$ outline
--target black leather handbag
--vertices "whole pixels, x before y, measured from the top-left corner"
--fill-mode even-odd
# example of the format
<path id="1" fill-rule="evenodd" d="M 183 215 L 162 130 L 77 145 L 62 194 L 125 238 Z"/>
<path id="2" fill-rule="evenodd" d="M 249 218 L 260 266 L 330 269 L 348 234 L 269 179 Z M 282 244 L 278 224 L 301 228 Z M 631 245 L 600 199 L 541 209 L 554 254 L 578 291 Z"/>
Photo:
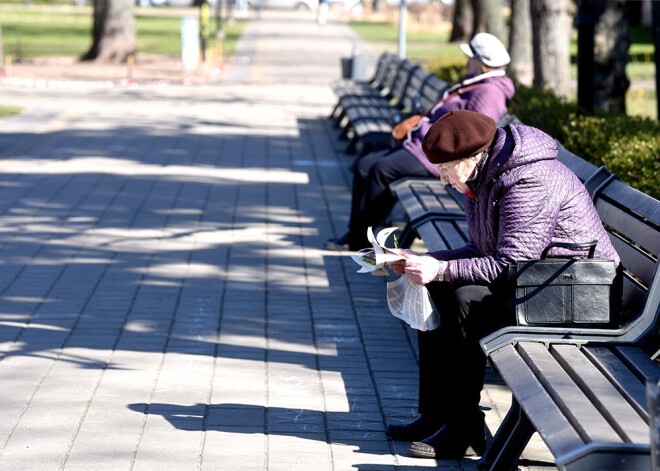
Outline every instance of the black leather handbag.
<path id="1" fill-rule="evenodd" d="M 597 241 L 585 243 L 554 243 L 545 248 L 539 260 L 523 260 L 509 266 L 508 278 L 510 283 L 509 307 L 515 311 L 518 325 L 606 327 L 616 324 L 618 320 L 619 302 L 619 292 L 617 280 L 617 269 L 613 260 L 593 259 Z M 584 259 L 560 258 L 547 258 L 547 253 L 553 246 L 574 249 L 589 249 L 588 258 Z"/>

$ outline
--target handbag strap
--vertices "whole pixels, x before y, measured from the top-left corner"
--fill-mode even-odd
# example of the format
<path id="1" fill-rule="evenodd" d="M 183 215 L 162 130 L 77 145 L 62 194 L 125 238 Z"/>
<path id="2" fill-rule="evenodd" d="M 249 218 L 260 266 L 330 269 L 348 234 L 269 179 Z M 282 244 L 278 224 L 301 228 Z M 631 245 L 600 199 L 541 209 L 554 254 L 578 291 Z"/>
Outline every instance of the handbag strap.
<path id="1" fill-rule="evenodd" d="M 462 94 L 467 91 L 476 87 L 482 83 L 474 83 L 458 89 L 450 93 L 437 102 L 433 107 L 423 113 L 425 115 L 431 112 L 435 109 L 440 105 L 442 105 L 451 98 Z"/>
<path id="2" fill-rule="evenodd" d="M 564 242 L 557 242 L 549 244 L 543 251 L 541 255 L 540 259 L 546 258 L 548 253 L 551 248 L 556 247 L 571 249 L 589 248 L 588 258 L 593 258 L 598 240 L 592 240 L 594 241 L 580 243 Z"/>

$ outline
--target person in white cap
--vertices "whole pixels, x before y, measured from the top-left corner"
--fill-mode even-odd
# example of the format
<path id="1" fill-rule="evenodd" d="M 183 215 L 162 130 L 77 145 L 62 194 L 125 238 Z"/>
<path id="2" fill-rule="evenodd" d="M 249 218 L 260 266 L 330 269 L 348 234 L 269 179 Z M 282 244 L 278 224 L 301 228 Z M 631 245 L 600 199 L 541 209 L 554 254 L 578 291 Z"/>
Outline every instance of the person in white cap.
<path id="1" fill-rule="evenodd" d="M 507 113 L 507 101 L 511 99 L 515 92 L 514 84 L 505 74 L 504 68 L 511 60 L 503 44 L 493 34 L 477 33 L 468 44 L 463 44 L 459 47 L 468 57 L 468 74 L 463 81 L 446 91 L 443 98 L 430 110 L 420 117 L 418 123 L 408 129 L 395 128 L 394 137 L 404 141 L 392 148 L 370 153 L 360 159 L 355 167 L 352 195 L 352 205 L 348 232 L 339 238 L 329 240 L 323 245 L 326 250 L 358 250 L 369 246 L 366 234 L 368 226 L 377 227 L 389 213 L 394 203 L 394 199 L 389 190 L 389 184 L 403 177 L 440 178 L 439 170 L 428 161 L 422 149 L 422 140 L 433 123 L 447 112 L 461 109 L 478 112 L 498 121 Z"/>
<path id="2" fill-rule="evenodd" d="M 510 61 L 510 57 L 507 50 L 497 37 L 488 33 L 477 33 L 469 43 L 459 45 L 460 49 L 470 58 L 475 59 L 484 65 L 490 68 L 499 68 L 508 65 Z"/>

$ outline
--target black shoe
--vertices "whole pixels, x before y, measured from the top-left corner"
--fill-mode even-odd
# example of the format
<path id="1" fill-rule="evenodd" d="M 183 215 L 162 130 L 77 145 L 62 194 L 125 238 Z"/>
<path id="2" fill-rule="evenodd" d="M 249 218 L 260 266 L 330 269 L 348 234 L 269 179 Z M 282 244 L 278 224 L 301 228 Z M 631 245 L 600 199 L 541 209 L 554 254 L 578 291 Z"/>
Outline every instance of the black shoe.
<path id="1" fill-rule="evenodd" d="M 393 424 L 388 426 L 386 432 L 387 435 L 396 440 L 407 441 L 412 441 L 421 440 L 432 435 L 442 427 L 442 423 L 440 421 L 420 416 L 412 422 L 407 424 Z"/>
<path id="2" fill-rule="evenodd" d="M 417 457 L 425 458 L 448 459 L 459 459 L 468 455 L 483 455 L 486 448 L 486 442 L 485 433 L 482 426 L 482 430 L 469 434 L 462 433 L 452 430 L 447 427 L 444 427 L 432 436 L 421 441 L 412 443 L 409 449 L 410 454 Z"/>
<path id="3" fill-rule="evenodd" d="M 330 239 L 324 243 L 324 249 L 328 250 L 343 251 L 347 251 L 352 250 L 351 245 L 351 241 L 348 232 L 342 236 L 336 239 Z"/>

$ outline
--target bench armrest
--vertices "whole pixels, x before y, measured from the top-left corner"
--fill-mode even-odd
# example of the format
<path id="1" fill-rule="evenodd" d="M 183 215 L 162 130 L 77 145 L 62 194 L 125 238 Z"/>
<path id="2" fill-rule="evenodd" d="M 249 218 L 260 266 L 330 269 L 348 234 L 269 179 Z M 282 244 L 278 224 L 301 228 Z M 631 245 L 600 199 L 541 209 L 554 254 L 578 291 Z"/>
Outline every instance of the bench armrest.
<path id="1" fill-rule="evenodd" d="M 635 342 L 645 334 L 649 327 L 634 322 L 625 327 L 617 329 L 597 328 L 551 327 L 519 326 L 512 326 L 503 328 L 487 336 L 480 341 L 480 345 L 487 356 L 497 349 L 510 344 L 526 341 L 579 344 L 610 342 Z"/>

